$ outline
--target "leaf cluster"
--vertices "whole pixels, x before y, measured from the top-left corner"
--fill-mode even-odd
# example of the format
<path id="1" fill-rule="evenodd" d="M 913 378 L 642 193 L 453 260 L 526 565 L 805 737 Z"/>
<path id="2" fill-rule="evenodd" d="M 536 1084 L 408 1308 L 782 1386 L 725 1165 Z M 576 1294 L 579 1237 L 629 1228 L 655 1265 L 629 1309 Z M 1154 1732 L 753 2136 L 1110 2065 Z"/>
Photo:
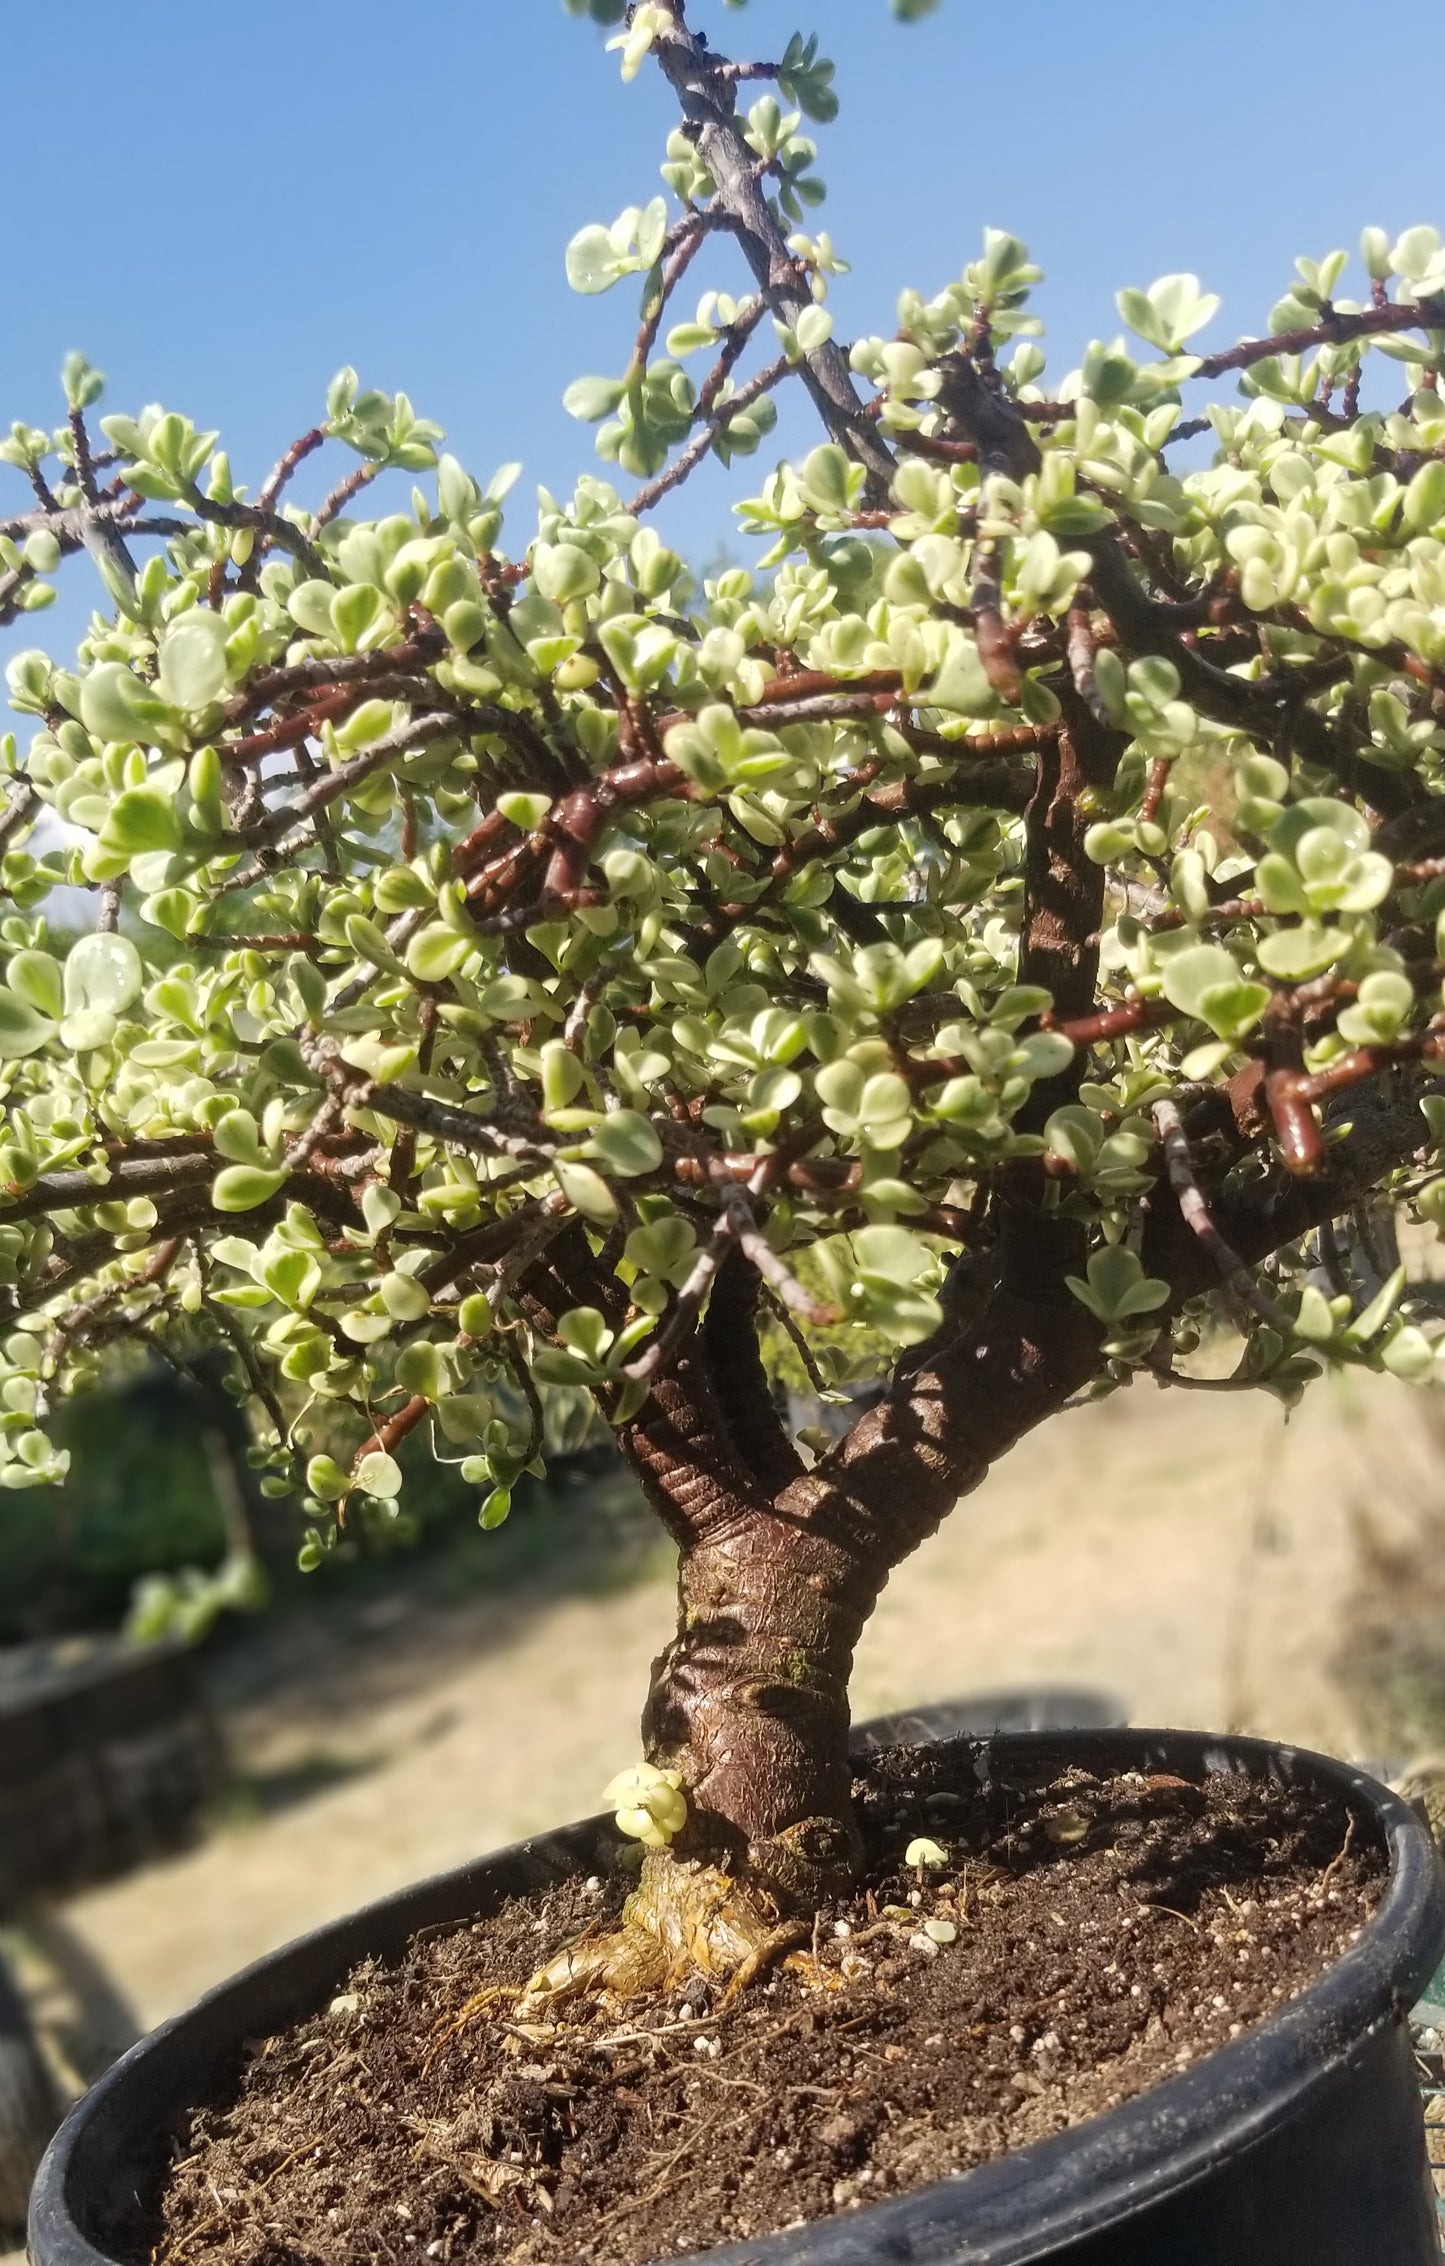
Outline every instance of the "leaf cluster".
<path id="1" fill-rule="evenodd" d="M 99 568 L 101 602 L 73 659 L 13 653 L 1 837 L 0 1486 L 26 1489 L 60 1472 L 45 1420 L 55 1397 L 94 1376 L 109 1332 L 204 1327 L 234 1347 L 275 1490 L 303 1494 L 316 1562 L 352 1512 L 390 1518 L 403 1486 L 397 1444 L 420 1425 L 476 1486 L 485 1525 L 545 1450 L 545 1395 L 584 1392 L 624 1427 L 695 1326 L 722 1257 L 736 1245 L 844 1375 L 849 1331 L 892 1356 L 940 1331 L 946 1262 L 1022 1189 L 1078 1225 L 1090 1254 L 1072 1289 L 1099 1326 L 1107 1377 L 1188 1349 L 1199 1321 L 1137 1257 L 1143 1204 L 1162 1179 L 1155 1113 L 1263 1069 L 1276 1112 L 1269 1138 L 1221 1170 L 1317 1172 L 1356 1082 L 1388 1072 L 1420 1082 L 1417 1153 L 1381 1165 L 1377 1194 L 1432 1220 L 1445 1214 L 1429 1066 L 1445 1048 L 1445 414 L 1445 264 L 1433 229 L 1364 237 L 1365 294 L 1341 298 L 1344 256 L 1301 266 L 1265 337 L 1209 360 L 1190 344 L 1218 307 L 1191 275 L 1120 293 L 1120 314 L 1155 360 L 1097 340 L 1046 389 L 1027 248 L 1000 230 L 933 298 L 905 290 L 894 335 L 855 340 L 847 358 L 891 467 L 886 485 L 845 419 L 737 506 L 752 562 L 699 580 L 648 522 L 651 497 L 593 475 L 503 527 L 513 468 L 475 480 L 410 405 L 337 375 L 321 423 L 250 497 L 212 434 L 159 407 L 100 420 L 114 466 L 102 491 L 76 438 L 102 380 L 73 361 L 59 432 L 17 424 L 3 450 L 37 498 L 3 529 L 5 619 L 29 619 L 75 552 Z M 758 448 L 773 405 L 733 372 L 753 332 L 773 324 L 779 382 L 832 369 L 828 239 L 792 238 L 802 297 L 763 306 L 711 290 L 654 355 L 662 311 L 703 238 L 719 183 L 670 146 L 671 191 L 573 237 L 567 272 L 584 294 L 640 276 L 644 341 L 622 380 L 579 380 L 568 405 L 601 424 L 601 455 L 635 477 Z M 1028 815 L 1041 771 L 1086 711 L 1112 752 L 1075 816 L 1099 885 L 1098 998 L 1070 1017 L 1035 975 Z M 1294 1390 L 1304 1349 L 1425 1374 L 1435 1356 L 1397 1281 L 1366 1299 L 1351 1255 L 1289 1251 L 1241 1375 Z M 802 119 L 832 115 L 831 65 L 798 39 L 740 125 L 780 230 L 813 198 Z M 285 493 L 305 455 L 350 451 L 349 478 L 310 508 Z M 624 63 L 677 36 L 669 9 L 632 12 Z M 994 414 L 966 430 L 948 392 L 962 356 Z M 378 470 L 417 478 L 404 504 L 357 510 Z M 1225 785 L 1212 809 L 1175 783 L 1203 755 Z M 349 1463 L 315 1416 L 341 1407 L 361 1442 Z M 1186 387 L 1228 375 L 1198 419 L 1184 420 Z M 1215 443 L 1191 463 L 1170 453 L 1190 421 Z M 695 386 L 681 362 L 706 349 L 725 367 Z"/>

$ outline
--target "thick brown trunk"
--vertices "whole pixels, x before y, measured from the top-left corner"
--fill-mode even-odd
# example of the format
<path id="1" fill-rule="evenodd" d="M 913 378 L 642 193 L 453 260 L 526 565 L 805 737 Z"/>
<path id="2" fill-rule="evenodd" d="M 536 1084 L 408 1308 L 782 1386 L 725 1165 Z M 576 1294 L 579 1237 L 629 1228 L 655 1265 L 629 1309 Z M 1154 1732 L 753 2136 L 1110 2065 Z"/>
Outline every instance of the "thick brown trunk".
<path id="1" fill-rule="evenodd" d="M 692 1815 L 682 1847 L 700 1855 L 725 1856 L 766 1880 L 788 1901 L 812 1902 L 849 1876 L 859 1853 L 850 1807 L 847 1688 L 855 1646 L 889 1574 L 985 1476 L 992 1462 L 1090 1379 L 1098 1360 L 1098 1332 L 1062 1278 L 1083 1261 L 1080 1230 L 1029 1204 L 1004 1223 L 1001 1284 L 978 1323 L 945 1342 L 813 1470 L 794 1479 L 769 1500 L 733 1500 L 682 1547 L 678 1635 L 655 1664 L 643 1729 L 649 1759 L 682 1772 Z"/>
<path id="2" fill-rule="evenodd" d="M 762 1507 L 684 1552 L 679 1566 L 679 1632 L 655 1665 L 643 1725 L 647 1754 L 661 1766 L 682 1770 L 692 1815 L 681 1846 L 692 1853 L 729 1861 L 766 1880 L 787 1900 L 809 1901 L 850 1879 L 859 1853 L 849 1802 L 848 1683 L 855 1645 L 887 1571 L 868 1566 L 841 1542 Z"/>

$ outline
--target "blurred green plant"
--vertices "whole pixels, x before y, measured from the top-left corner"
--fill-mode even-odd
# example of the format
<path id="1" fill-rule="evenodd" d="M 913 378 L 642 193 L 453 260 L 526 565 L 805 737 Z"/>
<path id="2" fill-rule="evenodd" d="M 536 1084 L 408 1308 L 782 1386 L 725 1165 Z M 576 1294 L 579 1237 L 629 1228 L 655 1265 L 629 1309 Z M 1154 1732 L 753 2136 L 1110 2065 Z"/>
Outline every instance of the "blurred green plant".
<path id="1" fill-rule="evenodd" d="M 56 1439 L 69 1459 L 68 1473 L 54 1491 L 12 1495 L 0 1520 L 0 1642 L 17 1642 L 62 1630 L 116 1624 L 128 1611 L 139 1579 L 218 1566 L 226 1547 L 225 1529 L 204 1434 L 195 1409 L 163 1373 L 138 1384 L 93 1392 L 65 1403 L 56 1418 Z"/>

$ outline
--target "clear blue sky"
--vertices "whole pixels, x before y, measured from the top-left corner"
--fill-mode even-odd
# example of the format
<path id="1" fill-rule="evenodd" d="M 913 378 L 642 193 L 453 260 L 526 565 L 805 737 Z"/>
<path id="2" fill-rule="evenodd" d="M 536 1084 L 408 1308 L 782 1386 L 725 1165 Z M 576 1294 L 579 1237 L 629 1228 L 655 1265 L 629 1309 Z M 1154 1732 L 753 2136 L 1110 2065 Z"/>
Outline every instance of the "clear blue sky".
<path id="1" fill-rule="evenodd" d="M 7 9 L 0 121 L 8 193 L 0 247 L 0 419 L 58 420 L 58 363 L 77 344 L 110 374 L 107 408 L 160 400 L 222 430 L 238 475 L 255 483 L 283 444 L 320 415 L 326 379 L 349 360 L 367 383 L 405 387 L 477 473 L 519 456 L 531 481 L 564 489 L 591 461 L 591 437 L 559 405 L 572 375 L 621 370 L 636 317 L 635 285 L 586 301 L 566 289 L 562 250 L 577 226 L 651 197 L 672 109 L 654 68 L 625 88 L 595 26 L 565 17 L 559 0 L 248 1 L 220 7 L 191 0 L 68 0 L 63 39 L 43 8 Z M 741 12 L 694 0 L 692 19 L 734 54 L 779 52 L 792 28 L 818 28 L 837 63 L 842 118 L 819 135 L 831 196 L 818 219 L 854 266 L 835 298 L 840 335 L 891 327 L 899 285 L 935 289 L 972 255 L 985 222 L 1023 234 L 1043 268 L 1054 371 L 1071 367 L 1089 336 L 1115 334 L 1114 288 L 1192 267 L 1225 299 L 1212 335 L 1227 340 L 1257 326 L 1288 279 L 1293 255 L 1356 242 L 1361 223 L 1445 222 L 1437 96 L 1445 81 L 1445 9 L 1416 9 L 1385 76 L 1375 19 L 1354 0 L 1218 0 L 1190 9 L 1173 0 L 1037 0 L 1005 8 L 952 0 L 915 28 L 895 26 L 882 0 L 758 0 Z M 697 556 L 729 526 L 721 482 L 711 477 L 682 492 L 664 525 Z M 22 500 L 0 466 L 0 503 Z M 725 248 L 714 280 L 738 275 Z"/>

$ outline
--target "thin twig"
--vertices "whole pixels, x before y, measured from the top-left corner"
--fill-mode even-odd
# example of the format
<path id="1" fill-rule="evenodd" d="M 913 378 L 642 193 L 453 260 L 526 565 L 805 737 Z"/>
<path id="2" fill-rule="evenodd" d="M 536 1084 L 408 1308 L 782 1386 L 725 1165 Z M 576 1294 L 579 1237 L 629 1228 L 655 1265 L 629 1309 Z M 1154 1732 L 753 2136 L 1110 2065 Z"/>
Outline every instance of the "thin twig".
<path id="1" fill-rule="evenodd" d="M 690 1334 L 707 1293 L 730 1250 L 738 1240 L 738 1226 L 727 1209 L 718 1219 L 709 1242 L 701 1249 L 662 1326 L 635 1360 L 625 1366 L 623 1373 L 630 1381 L 649 1384 Z"/>
<path id="2" fill-rule="evenodd" d="M 798 1355 L 808 1381 L 819 1398 L 827 1399 L 831 1389 L 823 1375 L 804 1336 L 784 1303 L 765 1287 L 762 1294 L 764 1302 L 785 1332 Z"/>
<path id="3" fill-rule="evenodd" d="M 428 742 L 458 731 L 458 719 L 451 713 L 422 715 L 394 728 L 347 762 L 320 776 L 295 800 L 240 834 L 241 842 L 269 845 L 269 863 L 275 863 L 309 843 L 305 822 L 351 791 L 394 758 Z"/>
<path id="4" fill-rule="evenodd" d="M 193 485 L 185 494 L 185 500 L 203 522 L 232 530 L 251 529 L 269 543 L 288 552 L 312 579 L 326 579 L 327 562 L 302 530 L 276 510 L 256 504 L 237 502 L 222 503 L 204 495 Z"/>
<path id="5" fill-rule="evenodd" d="M 349 474 L 328 494 L 312 517 L 312 531 L 318 532 L 338 516 L 349 502 L 377 477 L 382 468 L 378 462 L 363 462 Z"/>
<path id="6" fill-rule="evenodd" d="M 732 1218 L 737 1245 L 786 1307 L 816 1328 L 835 1326 L 845 1318 L 838 1309 L 814 1298 L 789 1270 L 767 1242 L 745 1194 L 735 1189 L 726 1199 L 727 1214 Z"/>
<path id="7" fill-rule="evenodd" d="M 1068 614 L 1066 628 L 1066 650 L 1074 688 L 1100 724 L 1107 726 L 1112 722 L 1097 683 L 1095 669 L 1096 650 L 1091 623 L 1087 592 L 1081 588 Z"/>
<path id="8" fill-rule="evenodd" d="M 1417 302 L 1391 302 L 1348 313 L 1333 310 L 1315 326 L 1277 334 L 1265 339 L 1246 340 L 1223 352 L 1203 358 L 1192 376 L 1198 380 L 1208 380 L 1233 370 L 1246 368 L 1262 359 L 1303 354 L 1316 347 L 1335 344 L 1354 339 L 1418 329 L 1445 330 L 1445 296 L 1436 296 Z"/>
<path id="9" fill-rule="evenodd" d="M 15 782 L 7 805 L 0 817 L 0 848 L 29 820 L 38 802 L 36 791 L 27 778 Z"/>
<path id="10" fill-rule="evenodd" d="M 1227 1292 L 1287 1338 L 1293 1334 L 1293 1318 L 1257 1284 L 1241 1258 L 1217 1228 L 1196 1177 L 1185 1130 L 1177 1106 L 1169 1100 L 1155 1104 L 1152 1117 L 1163 1147 L 1169 1181 L 1183 1218 L 1213 1260 Z"/>
<path id="11" fill-rule="evenodd" d="M 513 1377 L 528 1407 L 530 1431 L 523 1468 L 540 1454 L 544 1445 L 545 1421 L 543 1406 L 529 1364 L 513 1334 L 503 1332 L 502 1337 L 503 1350 Z"/>
<path id="12" fill-rule="evenodd" d="M 282 490 L 302 462 L 323 445 L 328 436 L 324 427 L 315 427 L 299 437 L 285 452 L 274 467 L 257 496 L 258 509 L 269 511 L 274 508 Z"/>
<path id="13" fill-rule="evenodd" d="M 689 476 L 733 419 L 769 391 L 796 368 L 784 356 L 767 365 L 723 403 L 697 432 L 670 466 L 634 493 L 626 508 L 630 515 L 640 518 Z"/>
<path id="14" fill-rule="evenodd" d="M 261 1366 L 245 1329 L 230 1310 L 215 1303 L 207 1296 L 203 1296 L 204 1307 L 229 1341 L 242 1363 L 252 1395 L 259 1401 L 276 1433 L 278 1443 L 288 1452 L 295 1484 L 300 1488 L 305 1480 L 299 1458 L 290 1443 L 287 1421 L 278 1399 Z"/>
<path id="15" fill-rule="evenodd" d="M 137 1273 L 129 1274 L 87 1300 L 72 1307 L 58 1319 L 46 1348 L 47 1361 L 58 1361 L 67 1343 L 84 1335 L 91 1323 L 106 1313 L 133 1290 L 160 1285 L 164 1282 L 183 1246 L 183 1238 L 168 1238 L 158 1246 L 145 1266 Z"/>

